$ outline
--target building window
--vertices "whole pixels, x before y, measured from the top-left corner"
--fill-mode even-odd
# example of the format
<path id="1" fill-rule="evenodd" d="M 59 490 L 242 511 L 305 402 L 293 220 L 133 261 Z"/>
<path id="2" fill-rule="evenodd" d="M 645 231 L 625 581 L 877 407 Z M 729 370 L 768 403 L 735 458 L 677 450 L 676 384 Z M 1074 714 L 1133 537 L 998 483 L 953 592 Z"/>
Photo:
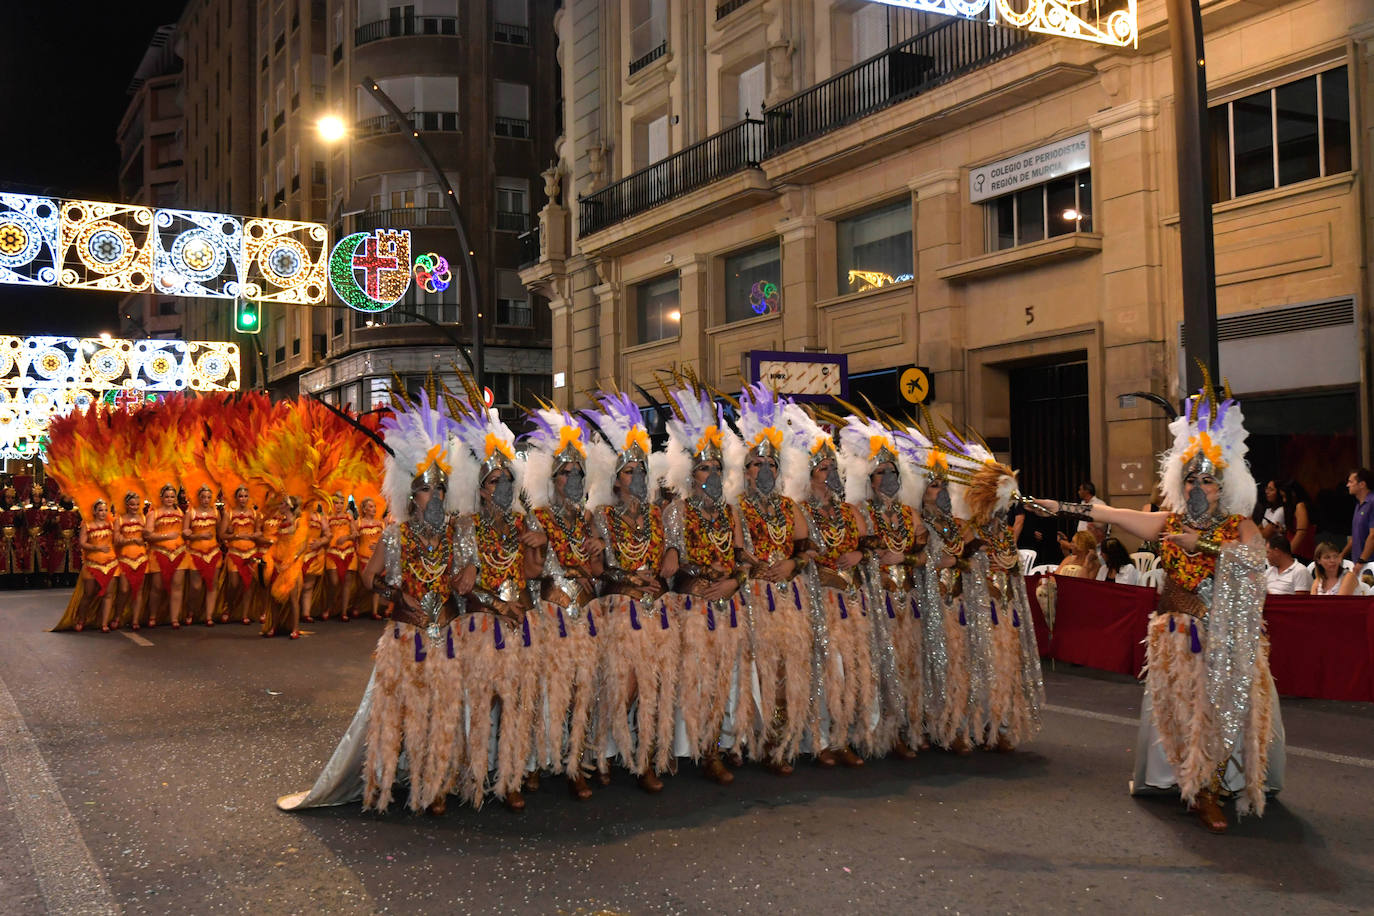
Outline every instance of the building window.
<path id="1" fill-rule="evenodd" d="M 678 336 L 680 328 L 681 316 L 679 308 L 679 276 L 675 273 L 633 287 L 636 301 L 637 343 L 646 343 Z"/>
<path id="2" fill-rule="evenodd" d="M 986 203 L 988 251 L 1002 250 L 1074 232 L 1092 230 L 1092 205 L 1091 170 L 1084 170 L 1049 182 L 999 197 Z"/>
<path id="3" fill-rule="evenodd" d="M 499 136 L 528 139 L 530 135 L 529 104 L 529 85 L 496 80 L 494 84 L 495 122 L 495 134 Z"/>
<path id="4" fill-rule="evenodd" d="M 724 261 L 725 322 L 735 322 L 778 312 L 781 306 L 780 279 L 780 249 L 777 240 L 727 256 Z"/>
<path id="5" fill-rule="evenodd" d="M 493 36 L 495 41 L 511 44 L 528 45 L 530 41 L 528 25 L 528 0 L 495 0 L 493 11 Z"/>
<path id="6" fill-rule="evenodd" d="M 497 269 L 497 302 L 496 325 L 530 328 L 533 324 L 533 315 L 528 292 L 521 282 L 517 270 Z"/>
<path id="7" fill-rule="evenodd" d="M 838 222 L 836 226 L 837 266 L 837 295 L 861 292 L 913 279 L 913 239 L 911 204 L 909 197 L 898 203 L 878 208 Z"/>
<path id="8" fill-rule="evenodd" d="M 666 29 L 668 22 L 667 0 L 630 0 L 631 33 L 630 38 L 630 75 L 664 54 L 666 43 Z"/>
<path id="9" fill-rule="evenodd" d="M 502 373 L 487 373 L 485 377 L 486 386 L 490 388 L 493 394 L 493 406 L 508 406 L 512 404 L 512 384 L 513 378 L 510 374 Z"/>
<path id="10" fill-rule="evenodd" d="M 158 314 L 161 316 L 173 316 L 178 314 L 176 302 L 172 300 L 161 300 L 159 303 L 159 309 Z"/>
<path id="11" fill-rule="evenodd" d="M 528 180 L 511 178 L 498 178 L 496 184 L 496 228 L 500 231 L 523 232 L 529 228 L 529 197 Z"/>
<path id="12" fill-rule="evenodd" d="M 283 362 L 286 357 L 285 351 L 286 329 L 286 322 L 284 316 L 280 316 L 274 319 L 273 325 L 274 355 L 273 362 L 278 363 Z"/>
<path id="13" fill-rule="evenodd" d="M 1213 200 L 1218 202 L 1319 177 L 1350 171 L 1352 164 L 1348 70 L 1344 65 L 1254 93 L 1208 109 L 1211 128 Z"/>

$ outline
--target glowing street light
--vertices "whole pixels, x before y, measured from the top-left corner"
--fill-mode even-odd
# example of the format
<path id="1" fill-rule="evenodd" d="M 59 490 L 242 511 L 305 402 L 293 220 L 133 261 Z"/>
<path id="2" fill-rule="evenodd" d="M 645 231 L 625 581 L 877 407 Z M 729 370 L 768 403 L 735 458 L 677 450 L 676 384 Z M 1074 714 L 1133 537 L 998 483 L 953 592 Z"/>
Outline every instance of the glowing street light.
<path id="1" fill-rule="evenodd" d="M 332 143 L 339 141 L 346 135 L 347 131 L 346 125 L 341 118 L 335 115 L 326 115 L 317 121 L 317 129 L 321 137 L 325 142 Z"/>

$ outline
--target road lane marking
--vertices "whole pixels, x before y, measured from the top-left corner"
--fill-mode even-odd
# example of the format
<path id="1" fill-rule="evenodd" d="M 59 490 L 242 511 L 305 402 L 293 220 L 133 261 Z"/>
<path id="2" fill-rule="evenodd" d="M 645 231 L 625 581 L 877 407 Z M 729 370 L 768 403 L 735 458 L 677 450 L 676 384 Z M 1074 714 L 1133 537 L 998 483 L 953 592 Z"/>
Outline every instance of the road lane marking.
<path id="1" fill-rule="evenodd" d="M 1331 753 L 1297 746 L 1287 745 L 1285 749 L 1287 755 L 1319 760 L 1327 762 L 1370 769 L 1374 769 L 1374 759 Z M 1132 718 L 1062 706 L 1047 704 L 1043 707 L 1046 711 L 1133 727 L 1139 727 L 1139 718 Z"/>
<path id="2" fill-rule="evenodd" d="M 129 639 L 139 646 L 150 647 L 155 644 L 138 634 L 127 630 L 119 630 L 121 635 Z"/>
<path id="3" fill-rule="evenodd" d="M 27 727 L 8 688 L 0 679 L 0 773 L 9 787 L 17 822 L 26 842 L 47 911 L 57 913 L 116 914 L 119 910 L 105 877 L 93 858 L 32 734 Z"/>

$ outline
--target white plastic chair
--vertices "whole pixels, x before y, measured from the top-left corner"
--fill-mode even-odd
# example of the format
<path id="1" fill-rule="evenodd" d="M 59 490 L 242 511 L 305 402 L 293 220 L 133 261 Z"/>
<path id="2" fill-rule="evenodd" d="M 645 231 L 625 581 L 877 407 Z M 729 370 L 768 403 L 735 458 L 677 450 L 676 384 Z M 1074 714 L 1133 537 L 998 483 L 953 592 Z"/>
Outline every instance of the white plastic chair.
<path id="1" fill-rule="evenodd" d="M 1142 575 L 1154 568 L 1158 565 L 1158 559 L 1155 554 L 1145 551 L 1130 553 L 1130 557 L 1136 568 Z"/>
<path id="2" fill-rule="evenodd" d="M 1165 571 L 1161 568 L 1156 568 L 1147 571 L 1142 574 L 1139 585 L 1143 587 L 1149 587 L 1154 588 L 1157 592 L 1162 591 L 1165 575 Z"/>
<path id="3" fill-rule="evenodd" d="M 1025 574 L 1030 576 L 1039 575 L 1045 575 L 1052 574 L 1057 567 L 1055 564 L 1043 564 L 1032 568 Z"/>
<path id="4" fill-rule="evenodd" d="M 1023 575 L 1029 575 L 1037 557 L 1036 551 L 1031 549 L 1019 549 L 1018 552 L 1022 569 Z"/>

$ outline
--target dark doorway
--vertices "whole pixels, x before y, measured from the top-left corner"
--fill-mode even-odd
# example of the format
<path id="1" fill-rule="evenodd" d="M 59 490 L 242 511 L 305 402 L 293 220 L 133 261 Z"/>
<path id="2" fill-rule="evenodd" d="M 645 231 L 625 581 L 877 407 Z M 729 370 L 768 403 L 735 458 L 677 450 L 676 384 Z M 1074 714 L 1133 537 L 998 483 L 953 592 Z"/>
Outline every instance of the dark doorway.
<path id="1" fill-rule="evenodd" d="M 1085 354 L 1072 356 L 1065 362 L 1008 369 L 1010 402 L 1010 456 L 1023 492 L 1039 496 L 1074 499 L 1078 484 L 1090 478 L 1088 367 Z"/>
<path id="2" fill-rule="evenodd" d="M 1349 470 L 1359 466 L 1359 417 L 1358 390 L 1351 389 L 1282 396 L 1240 396 L 1248 437 L 1248 462 L 1260 491 L 1268 480 L 1296 480 L 1308 498 L 1308 509 L 1318 540 L 1329 539 L 1342 546 L 1349 534 L 1354 502 L 1344 487 Z"/>

